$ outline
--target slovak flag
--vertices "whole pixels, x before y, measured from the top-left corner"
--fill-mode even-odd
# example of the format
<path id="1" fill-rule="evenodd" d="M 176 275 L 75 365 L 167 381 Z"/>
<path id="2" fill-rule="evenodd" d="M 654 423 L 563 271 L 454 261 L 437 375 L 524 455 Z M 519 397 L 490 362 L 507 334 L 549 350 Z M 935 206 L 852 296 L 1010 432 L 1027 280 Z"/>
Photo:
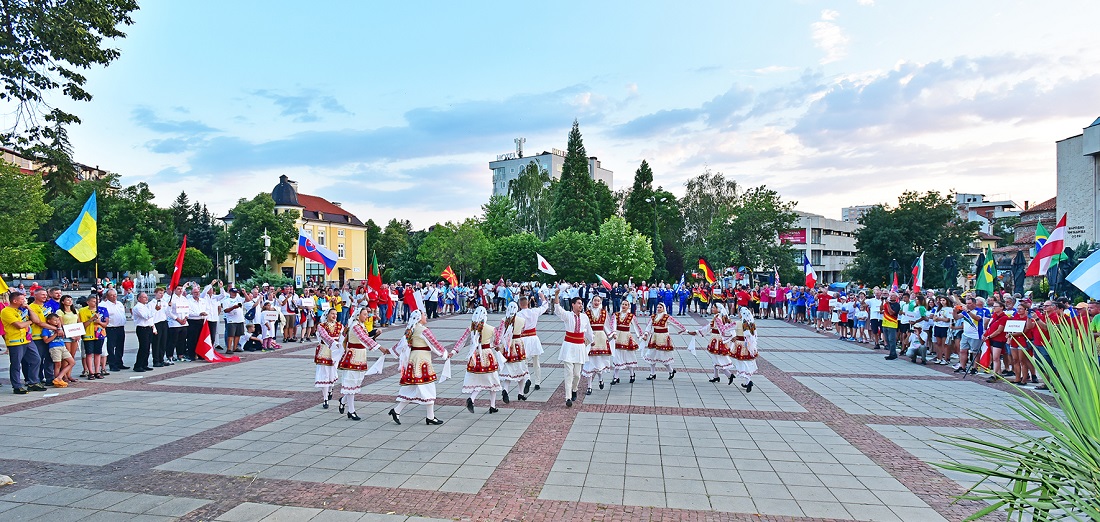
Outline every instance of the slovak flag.
<path id="1" fill-rule="evenodd" d="M 310 238 L 300 231 L 298 242 L 298 246 L 297 255 L 314 261 L 326 266 L 326 272 L 330 272 L 335 266 L 337 262 L 337 255 L 333 252 L 323 246 L 315 244 Z"/>
<path id="2" fill-rule="evenodd" d="M 805 275 L 805 286 L 812 288 L 816 286 L 817 279 L 816 278 L 816 274 L 806 254 L 804 252 L 803 259 L 803 264 Z"/>

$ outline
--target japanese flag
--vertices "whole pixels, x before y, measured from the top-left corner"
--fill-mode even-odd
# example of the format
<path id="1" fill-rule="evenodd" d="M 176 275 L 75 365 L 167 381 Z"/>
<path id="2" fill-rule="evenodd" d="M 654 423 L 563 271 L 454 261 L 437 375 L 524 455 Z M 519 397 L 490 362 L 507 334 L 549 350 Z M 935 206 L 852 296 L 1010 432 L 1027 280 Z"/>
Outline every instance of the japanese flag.
<path id="1" fill-rule="evenodd" d="M 538 270 L 544 273 L 551 275 L 557 275 L 554 269 L 547 261 L 544 257 L 537 253 L 536 252 L 537 260 Z"/>

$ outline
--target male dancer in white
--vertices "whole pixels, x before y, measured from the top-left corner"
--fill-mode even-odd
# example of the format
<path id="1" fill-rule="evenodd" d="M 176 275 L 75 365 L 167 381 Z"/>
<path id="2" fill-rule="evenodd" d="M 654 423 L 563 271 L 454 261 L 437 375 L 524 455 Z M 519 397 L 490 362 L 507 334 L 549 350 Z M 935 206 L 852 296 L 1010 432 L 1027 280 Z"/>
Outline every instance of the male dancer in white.
<path id="1" fill-rule="evenodd" d="M 541 315 L 545 313 L 550 306 L 549 300 L 545 300 L 542 306 L 535 308 L 529 308 L 529 296 L 521 296 L 518 302 L 519 310 L 516 315 L 514 328 L 517 336 L 522 340 L 529 366 L 532 365 L 534 390 L 539 390 L 542 379 L 540 357 L 544 350 L 536 331 L 537 324 Z M 529 395 L 532 384 L 532 379 L 528 378 L 524 385 L 524 396 Z"/>
<path id="2" fill-rule="evenodd" d="M 564 365 L 564 381 L 567 397 L 565 405 L 570 408 L 576 399 L 580 381 L 582 368 L 588 357 L 588 347 L 593 341 L 593 332 L 588 316 L 583 313 L 583 300 L 579 297 L 575 297 L 570 300 L 571 311 L 567 311 L 560 306 L 559 299 L 560 287 L 554 298 L 555 307 L 554 311 L 556 316 L 563 321 L 566 330 L 564 340 L 559 355 L 559 359 Z"/>

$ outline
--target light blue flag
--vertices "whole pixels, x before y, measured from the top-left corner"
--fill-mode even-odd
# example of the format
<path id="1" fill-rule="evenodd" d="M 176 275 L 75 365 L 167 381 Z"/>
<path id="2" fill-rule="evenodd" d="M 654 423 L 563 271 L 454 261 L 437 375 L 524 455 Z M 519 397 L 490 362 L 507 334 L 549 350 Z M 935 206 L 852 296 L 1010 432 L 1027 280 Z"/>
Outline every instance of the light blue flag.
<path id="1" fill-rule="evenodd" d="M 1092 254 L 1077 266 L 1065 279 L 1074 285 L 1091 298 L 1100 299 L 1100 249 Z"/>

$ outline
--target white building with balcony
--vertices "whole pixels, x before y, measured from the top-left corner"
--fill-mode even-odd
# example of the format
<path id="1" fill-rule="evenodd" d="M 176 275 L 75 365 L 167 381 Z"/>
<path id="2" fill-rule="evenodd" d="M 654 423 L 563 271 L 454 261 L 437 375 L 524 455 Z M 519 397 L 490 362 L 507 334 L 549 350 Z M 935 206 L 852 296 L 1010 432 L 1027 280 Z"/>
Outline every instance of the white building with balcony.
<path id="1" fill-rule="evenodd" d="M 795 250 L 796 264 L 801 267 L 804 254 L 811 261 L 819 281 L 826 284 L 843 281 L 843 272 L 854 260 L 857 254 L 855 233 L 863 226 L 855 222 L 830 219 L 820 215 L 797 211 L 799 218 L 795 228 L 781 236 L 781 241 L 790 244 Z"/>

